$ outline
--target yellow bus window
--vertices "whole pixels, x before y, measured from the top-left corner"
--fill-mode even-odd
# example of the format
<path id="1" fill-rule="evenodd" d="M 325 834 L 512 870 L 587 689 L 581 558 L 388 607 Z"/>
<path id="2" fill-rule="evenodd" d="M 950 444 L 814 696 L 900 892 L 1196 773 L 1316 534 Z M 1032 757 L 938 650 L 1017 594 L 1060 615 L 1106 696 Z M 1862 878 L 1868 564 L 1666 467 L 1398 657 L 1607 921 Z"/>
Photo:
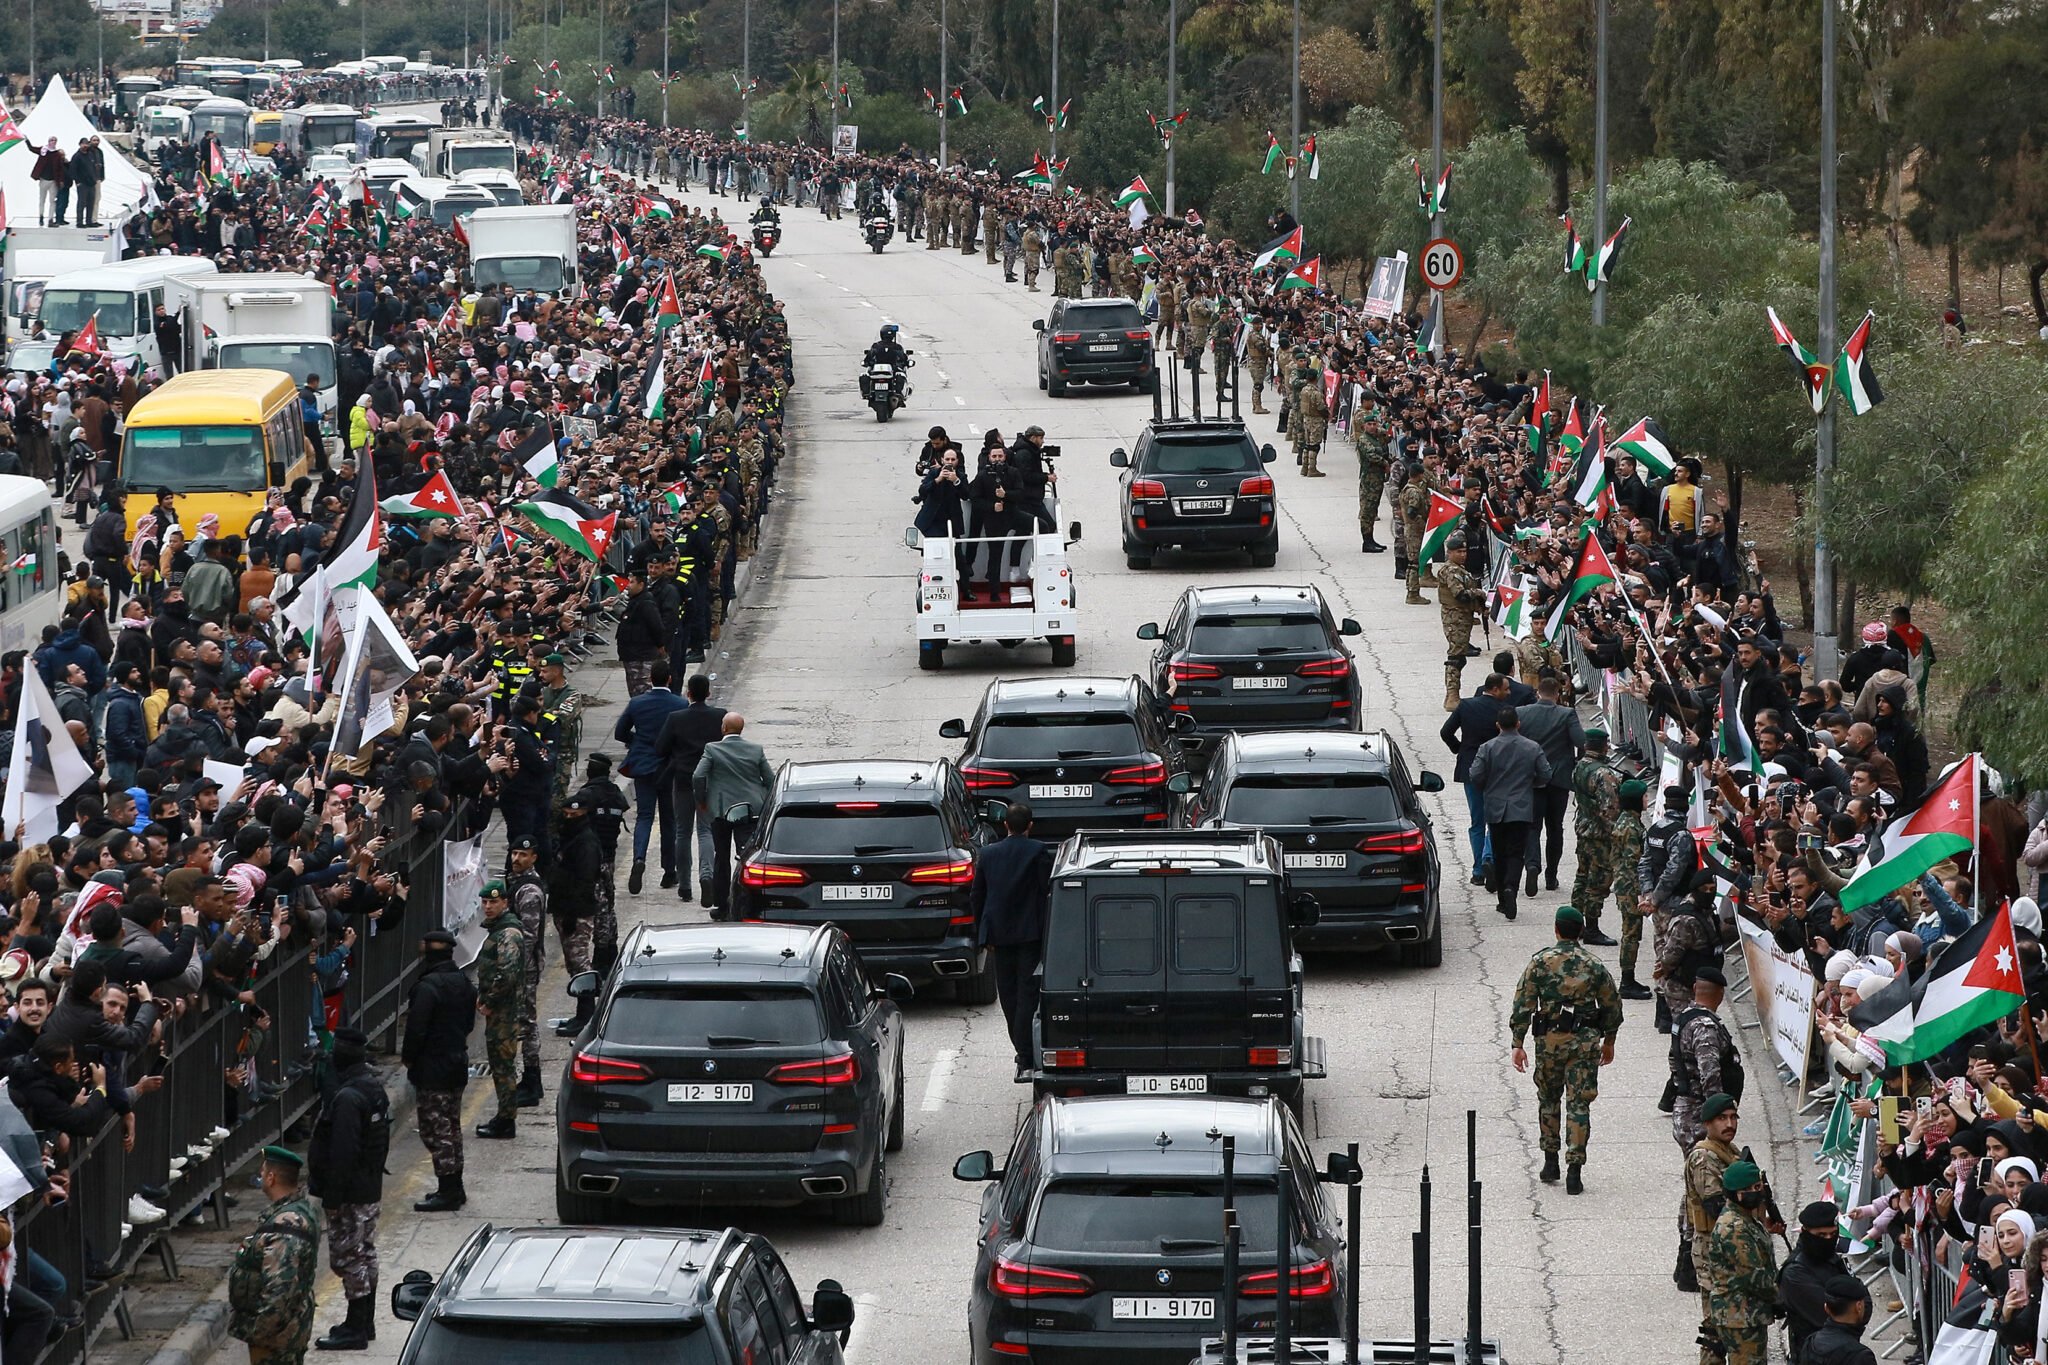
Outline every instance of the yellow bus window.
<path id="1" fill-rule="evenodd" d="M 238 492 L 267 487 L 262 428 L 248 426 L 129 427 L 123 453 L 123 478 L 129 487 L 149 489 L 167 487 L 176 492 Z"/>

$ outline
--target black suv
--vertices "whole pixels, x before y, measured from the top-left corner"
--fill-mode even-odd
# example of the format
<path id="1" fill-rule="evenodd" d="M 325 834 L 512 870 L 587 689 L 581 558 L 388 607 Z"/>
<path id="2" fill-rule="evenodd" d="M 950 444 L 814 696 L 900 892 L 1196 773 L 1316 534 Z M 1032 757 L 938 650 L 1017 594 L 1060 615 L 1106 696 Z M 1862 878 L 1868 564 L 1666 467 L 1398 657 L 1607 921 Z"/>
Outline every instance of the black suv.
<path id="1" fill-rule="evenodd" d="M 1153 689 L 1132 676 L 1053 680 L 1000 680 L 990 685 L 971 723 L 951 718 L 940 726 L 941 737 L 967 740 L 957 771 L 967 790 L 980 798 L 1029 803 L 1040 835 L 1063 835 L 1079 828 L 1166 827 L 1171 818 L 1173 794 L 1189 790 L 1193 779 L 1183 771 L 1183 749 L 1171 733 L 1191 723 L 1169 720 Z"/>
<path id="2" fill-rule="evenodd" d="M 1293 585 L 1191 587 L 1183 592 L 1163 628 L 1151 621 L 1136 629 L 1138 639 L 1158 642 L 1150 662 L 1153 686 L 1167 698 L 1170 711 L 1193 718 L 1193 735 L 1207 746 L 1224 733 L 1278 728 L 1358 730 L 1363 690 L 1356 665 L 1342 638 L 1360 634 L 1360 625 L 1349 617 L 1337 622 L 1316 587 Z"/>
<path id="3" fill-rule="evenodd" d="M 1038 386 L 1054 397 L 1063 396 L 1070 383 L 1132 384 L 1141 392 L 1156 392 L 1159 384 L 1150 325 L 1138 307 L 1128 299 L 1058 299 L 1048 319 L 1034 319 L 1032 329 L 1038 333 Z"/>
<path id="4" fill-rule="evenodd" d="M 976 855 L 984 843 L 1000 834 L 978 810 L 949 762 L 869 759 L 784 764 L 750 845 L 742 850 L 735 903 L 740 919 L 811 926 L 833 922 L 845 930 L 872 971 L 901 973 L 919 987 L 938 979 L 956 983 L 973 1004 L 995 1001 L 995 980 L 989 954 L 977 948 L 968 895 Z"/>
<path id="5" fill-rule="evenodd" d="M 1293 930 L 1313 924 L 1318 911 L 1312 898 L 1289 889 L 1278 844 L 1253 829 L 1148 833 L 1084 832 L 1064 842 L 1056 856 L 1043 948 L 1041 991 L 1034 1027 L 1036 1066 L 1019 1073 L 1038 1093 L 1164 1095 L 1215 1093 L 1279 1097 L 1300 1111 L 1305 1080 L 1325 1074 L 1325 1042 L 1305 1035 L 1301 958 L 1292 945 Z"/>
<path id="6" fill-rule="evenodd" d="M 843 1223 L 879 1226 L 886 1203 L 886 1157 L 904 1141 L 903 1022 L 896 998 L 909 995 L 909 983 L 891 976 L 886 990 L 872 980 L 844 932 L 832 927 L 700 924 L 635 928 L 619 946 L 617 965 L 602 986 L 593 972 L 570 979 L 572 997 L 597 996 L 596 1012 L 576 1042 L 557 1092 L 557 1216 L 565 1223 L 600 1223 L 621 1205 L 825 1203 Z"/>
<path id="7" fill-rule="evenodd" d="M 835 1280 L 820 1281 L 807 1313 L 782 1258 L 764 1238 L 734 1229 L 596 1229 L 547 1226 L 499 1228 L 486 1224 L 467 1239 L 437 1282 L 427 1270 L 410 1270 L 389 1292 L 394 1317 L 415 1322 L 400 1355 L 400 1365 L 472 1365 L 479 1361 L 546 1361 L 550 1365 L 714 1365 L 743 1360 L 784 1361 L 791 1365 L 841 1365 L 855 1304 Z"/>
<path id="8" fill-rule="evenodd" d="M 1128 568 L 1149 569 L 1155 554 L 1164 548 L 1247 550 L 1253 567 L 1270 568 L 1277 560 L 1279 537 L 1275 483 L 1264 467 L 1276 458 L 1272 445 L 1257 446 L 1241 421 L 1228 419 L 1154 420 L 1142 431 L 1133 454 L 1117 448 L 1110 455 L 1111 466 L 1121 469 L 1122 542 Z"/>
<path id="9" fill-rule="evenodd" d="M 969 1322 L 972 1365 L 999 1365 L 1022 1358 L 1058 1362 L 1089 1360 L 1187 1365 L 1204 1337 L 1218 1336 L 1227 1310 L 1243 1334 L 1271 1333 L 1279 1283 L 1280 1166 L 1288 1167 L 1290 1323 L 1306 1337 L 1337 1334 L 1346 1304 L 1343 1223 L 1321 1185 L 1357 1179 L 1356 1163 L 1337 1153 L 1319 1174 L 1293 1116 L 1275 1100 L 1180 1098 L 1047 1098 L 1027 1117 L 1002 1168 L 983 1150 L 956 1161 L 956 1179 L 986 1182 Z M 1225 1285 L 1221 1232 L 1225 1193 L 1222 1142 L 1227 1135 L 1236 1145 L 1230 1194 L 1242 1227 L 1237 1285 Z"/>
<path id="10" fill-rule="evenodd" d="M 1397 947 L 1406 966 L 1437 967 L 1442 957 L 1438 858 L 1432 825 L 1417 793 L 1442 791 L 1442 777 L 1425 769 L 1415 778 L 1395 741 L 1383 731 L 1351 736 L 1310 730 L 1226 736 L 1218 746 L 1199 792 L 1184 802 L 1184 824 L 1197 829 L 1257 828 L 1278 841 L 1290 887 L 1314 895 L 1320 909 L 1316 925 L 1298 931 L 1295 942 L 1304 947 Z"/>

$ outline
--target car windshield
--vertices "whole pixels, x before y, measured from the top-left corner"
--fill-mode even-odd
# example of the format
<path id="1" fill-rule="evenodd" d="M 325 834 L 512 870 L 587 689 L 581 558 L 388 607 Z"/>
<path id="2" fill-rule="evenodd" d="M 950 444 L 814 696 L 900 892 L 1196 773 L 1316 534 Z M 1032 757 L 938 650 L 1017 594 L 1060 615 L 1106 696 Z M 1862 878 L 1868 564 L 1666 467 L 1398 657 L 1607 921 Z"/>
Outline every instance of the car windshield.
<path id="1" fill-rule="evenodd" d="M 413 1365 L 472 1365 L 484 1359 L 495 1365 L 615 1365 L 623 1355 L 638 1365 L 718 1365 L 719 1358 L 706 1325 L 700 1320 L 641 1325 L 616 1323 L 598 1314 L 579 1320 L 566 1311 L 560 1318 L 497 1321 L 436 1317 L 422 1330 Z"/>
<path id="2" fill-rule="evenodd" d="M 623 989 L 611 1002 L 602 1028 L 605 1043 L 634 1047 L 707 1048 L 711 1039 L 743 1038 L 761 1045 L 817 1042 L 823 1035 L 815 999 L 801 990 L 763 986 L 686 986 Z"/>
<path id="3" fill-rule="evenodd" d="M 1045 760 L 1128 756 L 1140 752 L 1143 746 L 1135 724 L 1128 716 L 1113 712 L 1069 714 L 1008 714 L 990 717 L 983 734 L 978 756 L 983 760 Z"/>
<path id="4" fill-rule="evenodd" d="M 1257 470 L 1261 464 L 1258 453 L 1248 438 L 1233 436 L 1225 439 L 1205 440 L 1162 440 L 1155 443 L 1145 467 L 1147 472 L 1170 474 L 1219 474 Z"/>
<path id="5" fill-rule="evenodd" d="M 565 281 L 561 259 L 551 256 L 489 258 L 474 263 L 474 278 L 479 287 L 495 284 L 511 290 L 548 292 L 560 289 Z"/>
<path id="6" fill-rule="evenodd" d="M 337 375 L 335 354 L 331 342 L 269 342 L 253 343 L 225 342 L 219 348 L 218 367 L 222 369 L 265 369 L 282 371 L 301 384 L 313 376 L 320 376 L 322 387 L 334 386 Z"/>
<path id="7" fill-rule="evenodd" d="M 1197 618 L 1192 628 L 1188 649 L 1191 654 L 1207 656 L 1245 656 L 1289 652 L 1327 651 L 1330 646 L 1322 620 L 1316 615 L 1271 613 L 1237 613 Z"/>
<path id="8" fill-rule="evenodd" d="M 516 171 L 515 148 L 508 144 L 458 144 L 448 148 L 448 170 L 451 175 L 467 171 L 490 168 Z"/>
<path id="9" fill-rule="evenodd" d="M 1101 306 L 1079 307 L 1069 308 L 1063 316 L 1062 327 L 1083 330 L 1137 330 L 1146 328 L 1148 324 L 1136 306 L 1129 304 L 1106 304 Z"/>
<path id="10" fill-rule="evenodd" d="M 82 328 L 97 315 L 100 336 L 128 336 L 133 334 L 134 296 L 129 290 L 64 289 L 46 289 L 43 295 L 40 314 L 46 331 L 55 334 Z"/>
<path id="11" fill-rule="evenodd" d="M 1221 1178 L 1209 1179 L 1130 1178 L 1060 1181 L 1049 1186 L 1042 1195 L 1030 1240 L 1035 1247 L 1056 1251 L 1158 1256 L 1164 1243 L 1199 1252 L 1209 1242 L 1220 1253 L 1223 1202 Z M 1273 1185 L 1238 1177 L 1233 1195 L 1242 1231 L 1241 1252 L 1271 1254 L 1275 1244 L 1277 1209 Z"/>
<path id="12" fill-rule="evenodd" d="M 262 428 L 253 426 L 175 426 L 167 427 L 129 428 L 125 434 L 121 475 L 130 487 L 167 487 L 178 493 L 261 490 L 266 483 Z"/>
<path id="13" fill-rule="evenodd" d="M 785 807 L 773 816 L 765 845 L 769 851 L 782 854 L 822 856 L 875 856 L 885 854 L 931 852 L 951 845 L 937 809 L 909 802 L 890 805 L 867 802 L 849 802 L 827 805 Z"/>
<path id="14" fill-rule="evenodd" d="M 1338 821 L 1381 823 L 1401 818 L 1393 788 L 1384 776 L 1365 773 L 1315 772 L 1288 774 L 1243 774 L 1231 782 L 1222 817 L 1232 823 L 1287 825 L 1323 823 Z"/>

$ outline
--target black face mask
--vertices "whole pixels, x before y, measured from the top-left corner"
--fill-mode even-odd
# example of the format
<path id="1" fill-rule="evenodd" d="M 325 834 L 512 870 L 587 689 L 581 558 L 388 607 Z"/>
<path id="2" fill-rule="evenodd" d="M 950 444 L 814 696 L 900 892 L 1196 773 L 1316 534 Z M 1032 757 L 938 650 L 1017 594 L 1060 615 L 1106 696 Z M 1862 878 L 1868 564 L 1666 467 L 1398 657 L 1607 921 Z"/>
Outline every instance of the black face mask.
<path id="1" fill-rule="evenodd" d="M 1762 1191 L 1753 1189 L 1740 1192 L 1735 1195 L 1736 1204 L 1747 1210 L 1754 1211 L 1762 1207 L 1765 1197 Z"/>
<path id="2" fill-rule="evenodd" d="M 1837 1238 L 1835 1232 L 1817 1233 L 1803 1229 L 1800 1235 L 1801 1248 L 1814 1258 L 1833 1257 L 1837 1247 Z"/>

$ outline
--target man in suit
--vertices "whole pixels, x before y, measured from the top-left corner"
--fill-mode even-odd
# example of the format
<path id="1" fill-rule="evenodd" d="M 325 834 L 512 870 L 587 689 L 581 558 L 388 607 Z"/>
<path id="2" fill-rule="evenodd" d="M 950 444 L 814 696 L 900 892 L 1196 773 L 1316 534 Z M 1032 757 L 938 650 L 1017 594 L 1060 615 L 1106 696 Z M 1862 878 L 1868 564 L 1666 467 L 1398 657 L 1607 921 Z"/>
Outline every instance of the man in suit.
<path id="1" fill-rule="evenodd" d="M 1564 820 L 1568 806 L 1572 774 L 1586 743 L 1586 734 L 1575 708 L 1561 704 L 1558 680 L 1546 677 L 1538 680 L 1536 702 L 1516 705 L 1522 733 L 1541 747 L 1549 766 L 1549 783 L 1538 791 L 1540 825 L 1531 830 L 1532 843 L 1527 861 L 1524 891 L 1530 895 L 1536 894 L 1539 862 L 1549 889 L 1558 890 L 1558 868 L 1563 849 Z M 1590 921 L 1582 941 L 1592 946 L 1604 937 Z"/>
<path id="2" fill-rule="evenodd" d="M 1008 836 L 984 849 L 977 860 L 970 893 L 978 944 L 992 948 L 998 993 L 1020 1072 L 1031 1065 L 1031 1028 L 1038 997 L 1037 971 L 1039 967 L 1052 863 L 1051 846 L 1028 836 L 1034 815 L 1026 803 L 1011 803 L 1003 820 Z"/>
<path id="3" fill-rule="evenodd" d="M 658 815 L 660 826 L 659 861 L 662 873 L 661 886 L 666 889 L 678 885 L 676 848 L 677 836 L 671 776 L 658 754 L 658 743 L 670 716 L 683 709 L 686 703 L 669 688 L 670 668 L 667 658 L 656 658 L 649 667 L 651 687 L 630 700 L 615 724 L 614 739 L 629 746 L 620 772 L 633 780 L 636 813 L 629 893 L 638 896 L 643 886 L 650 837 Z"/>
<path id="4" fill-rule="evenodd" d="M 708 704 L 712 681 L 702 673 L 691 676 L 686 683 L 687 704 L 670 713 L 656 741 L 657 756 L 671 776 L 677 823 L 673 849 L 682 900 L 690 900 L 693 836 L 700 876 L 699 897 L 707 906 L 712 900 L 713 841 L 710 822 L 696 819 L 696 804 L 691 787 L 698 764 L 706 747 L 718 740 L 726 709 Z"/>
<path id="5" fill-rule="evenodd" d="M 706 746 L 693 775 L 693 790 L 699 819 L 711 819 L 714 849 L 712 908 L 714 918 L 729 918 L 732 908 L 731 888 L 732 856 L 736 844 L 743 848 L 766 805 L 774 782 L 774 772 L 760 745 L 743 738 L 744 716 L 730 710 L 721 718 L 719 740 Z M 728 819 L 728 813 L 741 804 L 749 809 L 743 819 Z"/>
<path id="6" fill-rule="evenodd" d="M 1468 834 L 1474 871 L 1471 880 L 1473 885 L 1489 885 L 1494 860 L 1478 786 L 1470 778 L 1470 765 L 1480 748 L 1497 734 L 1496 718 L 1508 705 L 1509 679 L 1497 671 L 1488 675 L 1477 692 L 1459 703 L 1440 730 L 1440 737 L 1455 756 L 1454 780 L 1464 785 L 1468 809 Z"/>
<path id="7" fill-rule="evenodd" d="M 1499 733 L 1480 747 L 1470 763 L 1468 790 L 1478 790 L 1493 850 L 1497 909 L 1506 919 L 1515 920 L 1520 876 L 1529 834 L 1538 814 L 1538 791 L 1549 779 L 1549 764 L 1540 745 L 1521 733 L 1517 709 L 1501 709 L 1496 722 Z"/>

